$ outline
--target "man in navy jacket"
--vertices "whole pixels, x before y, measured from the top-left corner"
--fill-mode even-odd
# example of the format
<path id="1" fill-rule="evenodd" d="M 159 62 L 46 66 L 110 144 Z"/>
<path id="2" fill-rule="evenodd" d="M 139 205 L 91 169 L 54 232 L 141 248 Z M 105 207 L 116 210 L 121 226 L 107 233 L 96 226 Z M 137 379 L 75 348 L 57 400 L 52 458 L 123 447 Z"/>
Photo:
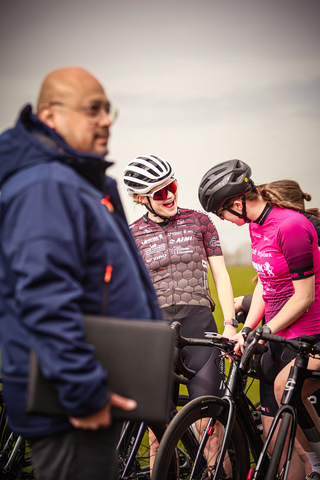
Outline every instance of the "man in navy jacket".
<path id="1" fill-rule="evenodd" d="M 135 407 L 135 402 L 108 391 L 107 374 L 95 360 L 92 348 L 86 344 L 83 322 L 83 314 L 105 314 L 109 316 L 152 319 L 160 319 L 154 291 L 128 228 L 115 181 L 104 174 L 111 163 L 104 160 L 111 126 L 114 119 L 114 110 L 101 84 L 87 71 L 78 67 L 65 67 L 49 73 L 41 86 L 35 116 L 29 104 L 23 109 L 15 127 L 4 132 L 0 137 L 0 344 L 2 362 L 2 378 L 10 425 L 15 432 L 28 438 L 32 446 L 33 461 L 40 479 L 112 479 L 114 474 L 117 425 L 112 425 L 110 409 L 114 406 L 129 410 Z M 30 349 L 36 350 L 43 373 L 54 385 L 66 413 L 65 417 L 25 415 L 29 355 Z M 104 294 L 108 291 L 107 306 L 102 310 Z"/>

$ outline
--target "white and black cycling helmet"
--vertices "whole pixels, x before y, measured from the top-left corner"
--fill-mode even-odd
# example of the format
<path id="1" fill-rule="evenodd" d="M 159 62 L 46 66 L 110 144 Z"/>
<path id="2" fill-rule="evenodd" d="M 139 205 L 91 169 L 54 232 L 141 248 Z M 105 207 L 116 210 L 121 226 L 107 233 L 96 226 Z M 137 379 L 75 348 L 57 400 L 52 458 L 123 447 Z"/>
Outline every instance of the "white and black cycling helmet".
<path id="1" fill-rule="evenodd" d="M 202 178 L 198 191 L 199 200 L 203 208 L 208 212 L 217 213 L 229 199 L 243 195 L 247 190 L 251 189 L 254 185 L 251 179 L 251 168 L 245 163 L 237 159 L 230 160 L 220 163 L 211 168 Z"/>
<path id="2" fill-rule="evenodd" d="M 131 161 L 126 167 L 124 171 L 124 176 L 123 180 L 129 195 L 133 196 L 133 195 L 138 194 L 143 195 L 151 191 L 155 187 L 169 180 L 174 178 L 174 173 L 170 164 L 162 158 L 151 154 L 140 156 Z"/>

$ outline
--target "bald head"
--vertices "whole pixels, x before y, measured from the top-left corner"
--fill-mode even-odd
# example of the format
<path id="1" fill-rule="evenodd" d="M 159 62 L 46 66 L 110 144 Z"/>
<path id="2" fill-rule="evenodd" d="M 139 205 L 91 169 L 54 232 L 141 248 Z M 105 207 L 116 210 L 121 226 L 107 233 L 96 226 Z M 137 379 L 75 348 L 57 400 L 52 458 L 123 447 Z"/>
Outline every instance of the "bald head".
<path id="1" fill-rule="evenodd" d="M 109 135 L 109 128 L 113 122 L 109 114 L 110 110 L 110 102 L 100 82 L 89 72 L 83 68 L 71 66 L 58 69 L 51 72 L 46 76 L 41 86 L 37 103 L 37 115 L 41 121 L 54 130 L 73 148 L 77 150 L 103 155 L 107 153 L 107 146 Z"/>
<path id="2" fill-rule="evenodd" d="M 37 103 L 37 111 L 39 112 L 44 104 L 48 104 L 52 102 L 66 102 L 72 104 L 73 100 L 77 101 L 92 87 L 100 89 L 104 94 L 104 89 L 97 79 L 88 71 L 79 67 L 64 67 L 50 72 L 45 78 L 41 86 Z"/>

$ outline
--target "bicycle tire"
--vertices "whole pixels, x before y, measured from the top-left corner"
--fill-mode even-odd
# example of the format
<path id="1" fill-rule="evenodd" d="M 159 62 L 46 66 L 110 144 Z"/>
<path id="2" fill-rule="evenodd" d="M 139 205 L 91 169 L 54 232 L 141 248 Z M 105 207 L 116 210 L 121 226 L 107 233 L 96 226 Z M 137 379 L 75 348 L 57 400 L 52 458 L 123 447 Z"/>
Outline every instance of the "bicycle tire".
<path id="1" fill-rule="evenodd" d="M 198 460 L 194 462 L 199 451 L 199 441 L 193 427 L 194 421 L 200 421 L 209 417 L 213 420 L 213 428 L 218 420 L 223 426 L 223 436 L 228 414 L 228 403 L 220 398 L 211 396 L 203 396 L 189 402 L 174 418 L 170 423 L 162 439 L 155 461 L 152 480 L 173 480 L 178 479 L 199 480 L 215 478 L 215 466 L 219 458 L 220 453 L 219 449 L 215 452 L 215 457 L 210 463 L 204 455 L 200 453 Z M 248 442 L 236 419 L 232 431 L 223 467 L 223 471 L 218 480 L 226 478 L 234 480 L 243 480 L 247 475 L 250 467 Z M 205 433 L 207 441 L 212 431 L 211 428 Z M 231 471 L 226 471 L 227 467 Z"/>
<path id="2" fill-rule="evenodd" d="M 128 478 L 136 480 L 151 480 L 150 469 L 150 460 L 152 461 L 150 456 L 151 446 L 149 440 L 149 429 L 151 429 L 159 444 L 167 426 L 160 424 L 152 426 L 146 426 L 145 424 L 137 422 L 126 422 L 123 427 L 128 429 L 122 437 L 117 449 L 118 461 L 118 480 Z M 137 447 L 136 455 L 133 458 L 132 453 L 139 430 L 139 429 L 143 429 L 143 437 L 141 443 Z"/>
<path id="3" fill-rule="evenodd" d="M 273 452 L 270 459 L 269 465 L 266 476 L 265 475 L 265 480 L 273 480 L 277 478 L 280 462 L 288 432 L 290 427 L 291 417 L 290 413 L 285 412 L 282 417 L 279 429 L 277 434 L 276 441 L 274 447 Z"/>

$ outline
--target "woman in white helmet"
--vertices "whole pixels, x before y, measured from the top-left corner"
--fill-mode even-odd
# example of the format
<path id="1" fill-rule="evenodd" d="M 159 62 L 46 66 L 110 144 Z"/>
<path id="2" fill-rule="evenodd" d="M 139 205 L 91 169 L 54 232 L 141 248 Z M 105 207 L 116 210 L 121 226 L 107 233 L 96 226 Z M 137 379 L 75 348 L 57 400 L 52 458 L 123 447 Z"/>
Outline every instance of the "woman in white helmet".
<path id="1" fill-rule="evenodd" d="M 164 319 L 170 322 L 177 321 L 181 322 L 181 334 L 187 337 L 202 338 L 205 331 L 218 331 L 213 315 L 214 303 L 209 292 L 207 270 L 209 264 L 218 294 L 225 321 L 224 335 L 231 337 L 236 333 L 236 326 L 232 287 L 225 264 L 216 228 L 208 214 L 189 209 L 182 209 L 177 206 L 178 187 L 172 167 L 166 160 L 154 155 L 138 156 L 126 166 L 124 173 L 124 184 L 136 203 L 144 205 L 148 211 L 130 226 L 131 230 L 143 259 L 148 269 L 155 288 Z M 186 365 L 197 372 L 188 385 L 189 394 L 191 399 L 207 394 L 222 396 L 221 374 L 216 359 L 219 354 L 218 350 L 199 347 L 184 347 L 183 352 Z"/>

